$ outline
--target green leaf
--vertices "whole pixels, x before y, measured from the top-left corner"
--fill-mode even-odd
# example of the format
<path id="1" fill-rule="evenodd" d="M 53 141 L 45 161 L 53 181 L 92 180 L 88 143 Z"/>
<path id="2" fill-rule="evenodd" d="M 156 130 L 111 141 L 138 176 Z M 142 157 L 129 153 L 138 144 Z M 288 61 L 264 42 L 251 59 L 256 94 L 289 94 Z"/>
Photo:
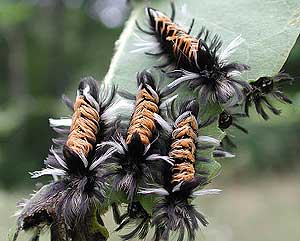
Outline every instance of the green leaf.
<path id="1" fill-rule="evenodd" d="M 89 233 L 91 237 L 87 238 L 87 240 L 96 240 L 100 241 L 103 240 L 107 240 L 109 237 L 109 233 L 105 226 L 101 224 L 103 222 L 100 216 L 100 212 L 102 212 L 96 208 L 94 208 L 94 209 L 91 216 L 87 219 L 89 223 L 90 232 Z M 100 222 L 98 221 L 101 220 Z M 97 236 L 97 239 L 96 238 Z"/>
<path id="2" fill-rule="evenodd" d="M 16 227 L 11 227 L 8 232 L 7 237 L 7 241 L 13 241 L 14 234 L 16 230 Z"/>

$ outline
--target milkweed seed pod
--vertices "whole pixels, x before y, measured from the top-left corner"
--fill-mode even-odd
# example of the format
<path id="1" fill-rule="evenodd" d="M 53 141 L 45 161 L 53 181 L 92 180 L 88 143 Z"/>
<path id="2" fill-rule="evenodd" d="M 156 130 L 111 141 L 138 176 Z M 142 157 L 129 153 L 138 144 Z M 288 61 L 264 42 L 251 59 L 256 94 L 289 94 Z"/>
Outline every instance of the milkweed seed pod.
<path id="1" fill-rule="evenodd" d="M 250 82 L 251 87 L 250 91 L 249 89 L 245 90 L 246 95 L 245 104 L 244 102 L 245 108 L 245 112 L 249 117 L 249 108 L 253 103 L 255 106 L 256 112 L 260 115 L 266 120 L 269 119 L 269 115 L 268 115 L 263 107 L 267 107 L 273 114 L 278 115 L 282 112 L 273 106 L 270 99 L 274 99 L 278 100 L 283 103 L 292 104 L 292 101 L 282 92 L 281 87 L 287 83 L 292 84 L 293 79 L 290 75 L 281 72 L 273 77 L 261 77 L 255 81 Z"/>
<path id="2" fill-rule="evenodd" d="M 203 172 L 197 169 L 197 165 L 203 158 L 198 156 L 197 152 L 203 142 L 218 143 L 214 138 L 205 136 L 199 136 L 199 128 L 203 127 L 197 120 L 199 106 L 195 99 L 193 99 L 183 103 L 177 116 L 171 133 L 169 154 L 169 158 L 168 162 L 164 162 L 163 176 L 164 176 L 163 182 L 156 188 L 146 188 L 139 190 L 143 195 L 154 194 L 158 195 L 159 197 L 153 211 L 152 225 L 155 226 L 155 233 L 154 240 L 168 240 L 171 232 L 178 233 L 177 241 L 182 241 L 187 233 L 189 240 L 195 240 L 195 235 L 200 223 L 205 226 L 208 224 L 206 218 L 200 213 L 196 209 L 192 203 L 193 197 L 209 194 L 216 194 L 221 191 L 217 189 L 201 190 L 204 186 L 210 182 Z"/>
<path id="3" fill-rule="evenodd" d="M 50 153 L 45 161 L 46 169 L 32 173 L 34 178 L 46 175 L 53 175 L 54 181 L 40 190 L 29 200 L 25 202 L 18 218 L 18 230 L 26 230 L 30 228 L 35 228 L 40 230 L 42 226 L 50 225 L 51 235 L 59 235 L 56 240 L 70 240 L 68 239 L 92 240 L 91 233 L 87 231 L 92 227 L 89 218 L 94 215 L 95 210 L 104 199 L 107 182 L 103 175 L 104 171 L 102 164 L 103 159 L 108 158 L 112 153 L 113 149 L 107 149 L 97 148 L 97 144 L 108 139 L 115 130 L 116 120 L 112 115 L 113 101 L 116 90 L 113 86 L 110 90 L 104 88 L 99 91 L 97 81 L 91 77 L 86 77 L 80 81 L 75 102 L 74 103 L 65 97 L 64 98 L 65 102 L 73 111 L 72 119 L 67 118 L 57 119 L 50 119 L 50 124 L 55 131 L 59 133 L 61 137 L 53 140 L 55 146 L 50 148 Z M 103 239 L 103 233 L 97 231 L 92 236 L 95 238 Z M 100 215 L 97 222 L 100 226 L 102 225 Z M 17 233 L 15 239 L 17 239 Z"/>
<path id="4" fill-rule="evenodd" d="M 205 104 L 207 101 L 214 102 L 221 104 L 228 104 L 232 105 L 241 101 L 243 96 L 243 88 L 249 88 L 249 84 L 239 78 L 240 73 L 249 69 L 248 65 L 236 63 L 230 63 L 228 60 L 229 57 L 243 41 L 240 36 L 236 37 L 227 47 L 221 51 L 222 43 L 218 35 L 212 37 L 209 31 L 203 28 L 196 38 L 190 34 L 193 24 L 188 31 L 174 22 L 175 9 L 172 3 L 172 16 L 170 17 L 156 9 L 149 7 L 145 9 L 148 16 L 150 31 L 142 29 L 137 22 L 138 28 L 145 33 L 155 37 L 157 44 L 154 42 L 152 45 L 146 42 L 144 47 L 141 42 L 141 50 L 155 48 L 159 47 L 160 51 L 156 53 L 145 52 L 149 55 L 159 56 L 162 55 L 167 57 L 168 62 L 158 67 L 165 67 L 171 64 L 174 66 L 174 70 L 167 73 L 169 77 L 173 77 L 177 79 L 167 86 L 171 89 L 177 89 L 182 83 L 186 83 L 192 89 L 198 91 L 198 96 L 201 104 Z"/>

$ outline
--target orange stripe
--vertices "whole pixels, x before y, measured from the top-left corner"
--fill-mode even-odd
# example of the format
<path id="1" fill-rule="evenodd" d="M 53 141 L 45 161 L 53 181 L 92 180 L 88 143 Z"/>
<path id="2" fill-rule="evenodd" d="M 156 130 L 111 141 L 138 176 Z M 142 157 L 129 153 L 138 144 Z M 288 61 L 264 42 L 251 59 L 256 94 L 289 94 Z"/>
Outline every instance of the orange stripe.
<path id="1" fill-rule="evenodd" d="M 89 104 L 85 99 L 84 96 L 77 96 L 74 106 L 74 112 L 72 118 L 72 123 L 70 128 L 70 132 L 66 144 L 69 148 L 78 154 L 83 154 L 86 158 L 90 152 L 93 148 L 93 146 L 96 141 L 96 136 L 99 130 L 98 124 L 100 120 L 100 116 L 96 109 Z"/>

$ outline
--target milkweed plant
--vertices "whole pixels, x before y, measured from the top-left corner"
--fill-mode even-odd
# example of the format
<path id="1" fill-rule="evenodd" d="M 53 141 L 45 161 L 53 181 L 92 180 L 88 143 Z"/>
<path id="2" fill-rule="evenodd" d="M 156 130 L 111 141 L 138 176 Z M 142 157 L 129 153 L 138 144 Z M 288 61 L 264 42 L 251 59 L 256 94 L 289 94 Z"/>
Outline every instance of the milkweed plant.
<path id="1" fill-rule="evenodd" d="M 38 241 L 42 232 L 49 232 L 53 241 L 98 241 L 108 240 L 109 234 L 102 216 L 111 209 L 115 224 L 114 230 L 121 233 L 120 240 L 176 240 L 199 240 L 196 233 L 209 224 L 205 211 L 193 201 L 209 195 L 213 198 L 223 198 L 213 181 L 221 171 L 220 159 L 235 157 L 231 150 L 238 145 L 227 131 L 236 128 L 245 133 L 249 131 L 238 122 L 246 120 L 255 113 L 265 120 L 281 113 L 275 102 L 292 104 L 291 100 L 284 92 L 284 85 L 293 83 L 293 78 L 281 68 L 299 33 L 299 26 L 289 24 L 290 16 L 264 16 L 269 32 L 262 25 L 248 33 L 252 25 L 230 17 L 237 13 L 230 2 L 223 3 L 224 8 L 217 11 L 219 1 L 214 2 L 189 0 L 185 1 L 175 1 L 131 2 L 133 10 L 116 45 L 116 51 L 105 79 L 101 82 L 91 77 L 84 77 L 79 81 L 77 90 L 71 98 L 63 96 L 63 101 L 70 110 L 71 116 L 54 119 L 50 118 L 50 126 L 56 133 L 44 163 L 44 169 L 32 172 L 32 178 L 50 175 L 53 179 L 34 193 L 31 198 L 20 203 L 17 215 L 17 228 L 11 240 L 16 241 L 22 232 L 31 232 L 33 240 Z M 267 55 L 267 45 L 261 44 L 257 50 L 255 36 L 265 37 L 274 32 L 279 20 L 288 23 L 284 34 L 290 39 L 276 49 L 281 53 L 281 60 Z M 246 11 L 246 0 L 238 2 L 240 11 Z M 257 51 L 261 51 L 261 59 L 257 57 Z M 232 10 L 225 15 L 226 9 Z M 215 15 L 221 20 L 216 22 Z"/>

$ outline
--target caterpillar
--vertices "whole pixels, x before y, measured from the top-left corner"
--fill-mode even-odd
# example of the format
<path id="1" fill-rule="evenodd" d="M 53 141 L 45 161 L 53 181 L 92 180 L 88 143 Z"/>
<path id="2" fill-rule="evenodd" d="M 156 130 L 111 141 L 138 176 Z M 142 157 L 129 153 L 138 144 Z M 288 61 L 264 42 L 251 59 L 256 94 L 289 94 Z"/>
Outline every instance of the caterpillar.
<path id="1" fill-rule="evenodd" d="M 140 138 L 141 143 L 144 145 L 149 145 L 151 140 L 153 136 L 153 132 L 156 128 L 155 120 L 154 116 L 159 112 L 158 102 L 159 104 L 159 98 L 156 92 L 151 90 L 153 90 L 150 85 L 148 90 L 145 84 L 144 88 L 141 88 L 138 93 L 136 99 L 136 103 L 134 112 L 131 119 L 129 127 L 127 133 L 126 144 L 129 145 L 133 142 L 136 137 Z"/>
<path id="2" fill-rule="evenodd" d="M 245 113 L 231 113 L 231 114 L 227 111 L 224 110 L 224 111 L 219 114 L 218 119 L 218 126 L 222 131 L 226 131 L 228 129 L 233 126 L 242 132 L 246 134 L 248 134 L 248 130 L 239 124 L 238 125 L 238 120 L 241 118 L 247 117 Z M 237 147 L 236 145 L 231 139 L 227 133 L 223 139 L 222 144 L 226 143 L 227 144 L 231 147 L 235 148 Z"/>
<path id="3" fill-rule="evenodd" d="M 201 190 L 204 186 L 210 182 L 206 175 L 201 170 L 197 170 L 197 164 L 204 158 L 197 156 L 197 151 L 203 141 L 214 143 L 219 142 L 208 136 L 199 136 L 199 128 L 203 127 L 203 124 L 199 124 L 197 120 L 199 105 L 195 99 L 186 101 L 182 104 L 178 115 L 174 122 L 174 124 L 170 139 L 169 157 L 171 162 L 164 162 L 163 174 L 164 178 L 162 182 L 157 188 L 144 188 L 139 191 L 143 195 L 154 194 L 159 196 L 157 203 L 153 210 L 152 226 L 155 226 L 155 234 L 152 240 L 169 240 L 170 232 L 178 232 L 179 234 L 177 241 L 182 241 L 187 233 L 189 240 L 195 240 L 195 235 L 200 223 L 205 226 L 209 224 L 203 214 L 199 213 L 195 208 L 191 202 L 195 196 L 207 194 L 216 194 L 221 191 L 217 189 Z"/>
<path id="4" fill-rule="evenodd" d="M 151 73 L 145 70 L 137 74 L 137 79 L 138 91 L 136 98 L 132 95 L 126 94 L 129 98 L 135 98 L 135 105 L 131 118 L 129 126 L 127 129 L 125 138 L 119 134 L 115 141 L 104 142 L 103 145 L 107 145 L 115 147 L 117 151 L 113 157 L 109 162 L 117 164 L 118 168 L 112 171 L 109 175 L 115 176 L 116 183 L 114 183 L 115 190 L 121 190 L 127 193 L 129 202 L 133 201 L 134 196 L 136 193 L 138 184 L 144 183 L 147 181 L 143 178 L 151 173 L 148 163 L 157 159 L 158 158 L 156 154 L 160 154 L 155 150 L 155 142 L 157 141 L 158 129 L 158 124 L 164 128 L 169 128 L 168 125 L 160 115 L 160 106 L 162 103 L 162 97 L 166 97 L 163 91 L 158 90 L 154 79 Z"/>
<path id="5" fill-rule="evenodd" d="M 237 63 L 229 63 L 228 58 L 244 40 L 240 36 L 234 39 L 223 51 L 219 52 L 222 46 L 222 43 L 218 34 L 211 38 L 210 32 L 203 27 L 197 37 L 194 37 L 190 34 L 193 26 L 193 21 L 188 31 L 174 22 L 175 12 L 174 4 L 172 4 L 172 16 L 170 17 L 163 13 L 151 7 L 146 8 L 146 12 L 148 16 L 150 31 L 144 30 L 137 22 L 137 27 L 143 32 L 155 37 L 158 44 L 153 44 L 153 47 L 159 47 L 160 51 L 157 53 L 146 52 L 146 54 L 157 56 L 164 55 L 168 59 L 167 63 L 159 66 L 163 68 L 171 64 L 175 65 L 174 70 L 167 72 L 167 76 L 177 79 L 169 84 L 168 88 L 172 90 L 177 89 L 182 83 L 186 83 L 192 90 L 197 90 L 200 102 L 204 104 L 209 101 L 223 104 L 228 103 L 228 101 L 237 103 L 243 99 L 243 88 L 249 89 L 250 87 L 247 82 L 237 78 L 241 72 L 248 70 L 249 66 Z M 143 50 L 149 48 L 149 44 L 141 48 Z"/>
<path id="6" fill-rule="evenodd" d="M 195 178 L 195 167 L 194 169 L 195 162 L 195 154 L 196 148 L 195 143 L 197 136 L 198 124 L 194 113 L 189 115 L 184 118 L 178 118 L 175 122 L 174 129 L 172 133 L 172 138 L 171 149 L 169 155 L 174 161 L 172 169 L 172 178 L 171 183 L 176 185 L 184 181 L 187 182 Z"/>
<path id="7" fill-rule="evenodd" d="M 45 161 L 46 168 L 40 171 L 33 172 L 31 177 L 36 178 L 45 175 L 53 175 L 54 181 L 44 187 L 40 190 L 29 200 L 22 205 L 23 208 L 18 217 L 18 228 L 13 241 L 17 240 L 18 234 L 20 230 L 37 229 L 35 240 L 38 240 L 39 233 L 43 226 L 50 226 L 51 231 L 51 235 L 57 237 L 57 240 L 67 240 L 71 239 L 90 240 L 90 236 L 94 234 L 93 238 L 103 239 L 103 233 L 99 232 L 91 234 L 88 229 L 90 224 L 89 218 L 93 213 L 96 207 L 96 203 L 103 202 L 105 195 L 104 191 L 108 181 L 104 177 L 104 173 L 102 161 L 112 155 L 114 149 L 101 149 L 97 148 L 97 144 L 107 140 L 111 134 L 115 132 L 117 120 L 112 114 L 113 100 L 117 89 L 113 86 L 110 90 L 104 89 L 100 91 L 96 80 L 91 77 L 87 77 L 80 80 L 75 102 L 74 103 L 66 97 L 63 98 L 68 107 L 72 109 L 73 113 L 72 118 L 50 119 L 50 126 L 62 136 L 53 140 L 54 145 L 50 149 L 50 153 Z M 103 225 L 101 217 L 97 215 L 98 225 Z"/>
<path id="8" fill-rule="evenodd" d="M 244 104 L 245 108 L 245 112 L 249 117 L 249 107 L 254 103 L 256 111 L 263 119 L 268 120 L 269 116 L 263 107 L 267 107 L 273 114 L 278 115 L 282 112 L 272 105 L 269 99 L 272 98 L 284 103 L 292 104 L 292 102 L 281 90 L 282 85 L 288 83 L 292 84 L 293 78 L 288 74 L 282 72 L 272 77 L 265 76 L 259 78 L 255 81 L 250 82 L 251 88 L 246 90 L 245 91 L 246 96 Z"/>
<path id="9" fill-rule="evenodd" d="M 139 205 L 137 200 L 135 200 L 139 186 L 146 186 L 148 183 L 160 178 L 160 164 L 157 160 L 169 158 L 161 155 L 163 149 L 160 145 L 160 136 L 164 129 L 172 129 L 160 115 L 161 109 L 164 102 L 162 98 L 166 97 L 165 91 L 159 89 L 157 84 L 150 71 L 145 70 L 137 74 L 137 82 L 138 90 L 136 97 L 129 93 L 120 91 L 120 96 L 125 96 L 130 99 L 135 100 L 135 104 L 129 125 L 125 131 L 121 131 L 113 140 L 102 143 L 103 146 L 109 146 L 117 150 L 107 162 L 107 167 L 108 171 L 106 175 L 112 177 L 112 186 L 113 190 L 122 192 L 126 194 L 128 205 L 128 209 L 127 214 L 117 221 L 120 225 L 118 230 L 133 220 L 137 213 L 133 210 L 135 206 Z M 128 239 L 138 235 L 141 239 L 146 234 L 141 223 L 137 228 L 127 235 L 121 237 L 124 239 Z M 149 220 L 144 210 L 140 207 L 141 222 L 146 224 Z"/>

